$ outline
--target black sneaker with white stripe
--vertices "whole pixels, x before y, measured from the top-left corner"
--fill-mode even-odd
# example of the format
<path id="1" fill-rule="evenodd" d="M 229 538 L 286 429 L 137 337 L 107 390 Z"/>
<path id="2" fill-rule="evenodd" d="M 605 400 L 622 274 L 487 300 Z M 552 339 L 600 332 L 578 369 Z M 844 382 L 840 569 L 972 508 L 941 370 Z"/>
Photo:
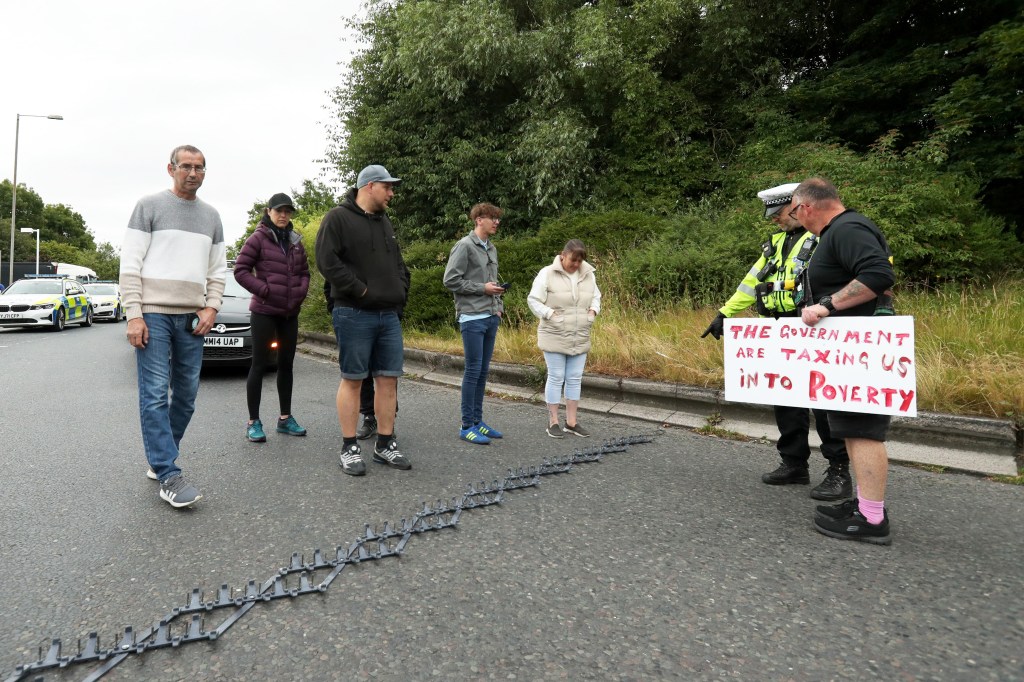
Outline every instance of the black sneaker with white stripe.
<path id="1" fill-rule="evenodd" d="M 181 474 L 177 474 L 161 482 L 159 496 L 175 508 L 189 507 L 203 497 L 198 490 L 192 485 L 186 482 Z"/>
<path id="2" fill-rule="evenodd" d="M 411 463 L 402 454 L 399 450 L 396 439 L 392 437 L 387 442 L 386 447 L 375 446 L 374 450 L 373 461 L 382 464 L 398 469 L 403 470 L 411 469 Z"/>
<path id="3" fill-rule="evenodd" d="M 343 449 L 339 457 L 340 463 L 344 473 L 355 476 L 360 476 L 365 474 L 365 464 L 362 459 L 361 454 L 361 449 L 359 445 L 353 444 Z"/>

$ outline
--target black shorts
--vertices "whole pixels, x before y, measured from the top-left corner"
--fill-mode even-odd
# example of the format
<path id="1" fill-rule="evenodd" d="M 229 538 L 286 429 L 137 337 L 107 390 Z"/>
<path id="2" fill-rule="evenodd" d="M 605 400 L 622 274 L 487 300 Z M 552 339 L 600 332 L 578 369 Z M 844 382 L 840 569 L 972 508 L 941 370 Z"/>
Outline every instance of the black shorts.
<path id="1" fill-rule="evenodd" d="M 830 433 L 835 438 L 860 438 L 885 442 L 891 421 L 891 415 L 885 415 L 836 411 L 827 411 Z"/>

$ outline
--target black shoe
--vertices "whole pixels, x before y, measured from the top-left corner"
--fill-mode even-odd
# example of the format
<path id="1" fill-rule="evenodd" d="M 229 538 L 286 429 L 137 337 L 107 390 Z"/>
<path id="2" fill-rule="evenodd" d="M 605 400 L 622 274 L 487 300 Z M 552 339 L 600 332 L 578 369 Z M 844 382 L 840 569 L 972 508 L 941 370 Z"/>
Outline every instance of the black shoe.
<path id="1" fill-rule="evenodd" d="M 366 474 L 365 464 L 362 459 L 360 446 L 356 444 L 343 449 L 339 456 L 340 464 L 344 473 L 354 476 L 361 476 Z"/>
<path id="2" fill-rule="evenodd" d="M 571 426 L 567 423 L 563 430 L 567 433 L 571 433 L 578 436 L 583 437 L 591 437 L 591 432 L 580 425 L 579 426 L 578 421 L 576 425 Z"/>
<path id="3" fill-rule="evenodd" d="M 808 484 L 810 480 L 806 465 L 794 465 L 783 461 L 776 470 L 762 475 L 762 482 L 771 485 L 802 484 Z"/>
<path id="4" fill-rule="evenodd" d="M 853 498 L 836 505 L 819 505 L 815 507 L 816 515 L 824 518 L 835 519 L 844 518 L 859 509 L 859 503 L 857 499 Z"/>
<path id="5" fill-rule="evenodd" d="M 374 450 L 373 461 L 377 463 L 386 465 L 401 470 L 407 470 L 411 469 L 411 464 L 407 459 L 400 451 L 396 440 L 392 436 L 383 448 L 379 446 L 375 446 Z"/>
<path id="6" fill-rule="evenodd" d="M 883 521 L 878 525 L 869 523 L 856 507 L 856 499 L 835 507 L 853 507 L 847 515 L 837 518 L 826 515 L 817 515 L 814 521 L 815 529 L 822 534 L 839 539 L 860 541 L 880 545 L 888 545 L 892 542 L 888 515 L 885 511 Z"/>
<path id="7" fill-rule="evenodd" d="M 820 484 L 811 490 L 810 497 L 817 500 L 832 501 L 845 499 L 852 496 L 853 488 L 848 464 L 830 464 L 823 480 Z"/>
<path id="8" fill-rule="evenodd" d="M 847 517 L 853 512 L 859 510 L 859 502 L 857 498 L 853 498 L 836 505 L 818 505 L 815 509 L 817 517 L 832 519 L 839 519 Z M 888 521 L 888 514 L 887 509 L 883 509 L 884 519 Z"/>
<path id="9" fill-rule="evenodd" d="M 365 440 L 377 434 L 377 421 L 374 415 L 367 415 L 363 417 L 362 424 L 358 431 L 357 430 L 356 438 L 360 440 Z"/>

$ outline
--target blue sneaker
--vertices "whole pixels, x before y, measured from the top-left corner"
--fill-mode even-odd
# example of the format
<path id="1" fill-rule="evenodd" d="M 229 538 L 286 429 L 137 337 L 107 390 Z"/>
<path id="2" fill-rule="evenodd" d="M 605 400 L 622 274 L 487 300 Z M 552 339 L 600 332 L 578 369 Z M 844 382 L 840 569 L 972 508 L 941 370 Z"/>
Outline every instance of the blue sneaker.
<path id="1" fill-rule="evenodd" d="M 480 444 L 485 445 L 490 443 L 491 439 L 482 433 L 476 425 L 471 427 L 460 430 L 460 439 L 476 444 Z"/>
<path id="2" fill-rule="evenodd" d="M 481 434 L 491 439 L 500 439 L 503 437 L 503 433 L 488 426 L 485 422 L 481 421 L 475 427 Z"/>
<path id="3" fill-rule="evenodd" d="M 278 420 L 276 431 L 280 433 L 283 433 L 294 436 L 306 436 L 307 432 L 304 428 L 299 425 L 292 415 L 289 415 L 288 417 Z"/>
<path id="4" fill-rule="evenodd" d="M 247 439 L 251 442 L 266 442 L 266 438 L 261 421 L 258 419 L 247 425 L 246 432 Z"/>

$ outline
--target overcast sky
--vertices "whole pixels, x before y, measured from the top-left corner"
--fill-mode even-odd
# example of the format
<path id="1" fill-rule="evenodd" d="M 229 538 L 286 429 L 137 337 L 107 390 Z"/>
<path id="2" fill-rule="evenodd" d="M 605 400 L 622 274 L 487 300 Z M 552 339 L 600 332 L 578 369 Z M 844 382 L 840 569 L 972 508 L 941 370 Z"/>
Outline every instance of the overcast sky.
<path id="1" fill-rule="evenodd" d="M 328 91 L 340 85 L 351 56 L 358 48 L 345 20 L 365 13 L 359 0 L 248 0 L 244 2 L 162 3 L 133 0 L 12 0 L 4 3 L 0 44 L 3 87 L 0 105 L 0 179 L 13 176 L 16 115 L 22 113 L 18 153 L 18 182 L 34 189 L 46 203 L 68 205 L 81 214 L 98 242 L 110 242 L 119 248 L 125 226 L 137 199 L 172 185 L 165 169 L 171 149 L 180 144 L 193 144 L 205 153 L 209 170 L 199 196 L 220 211 L 229 245 L 244 232 L 247 211 L 256 200 L 300 187 L 303 179 L 320 177 L 327 140 L 326 125 L 333 113 Z M 62 114 L 64 121 L 28 118 L 24 114 Z M 0 248 L 6 261 L 9 234 L 0 235 Z"/>

